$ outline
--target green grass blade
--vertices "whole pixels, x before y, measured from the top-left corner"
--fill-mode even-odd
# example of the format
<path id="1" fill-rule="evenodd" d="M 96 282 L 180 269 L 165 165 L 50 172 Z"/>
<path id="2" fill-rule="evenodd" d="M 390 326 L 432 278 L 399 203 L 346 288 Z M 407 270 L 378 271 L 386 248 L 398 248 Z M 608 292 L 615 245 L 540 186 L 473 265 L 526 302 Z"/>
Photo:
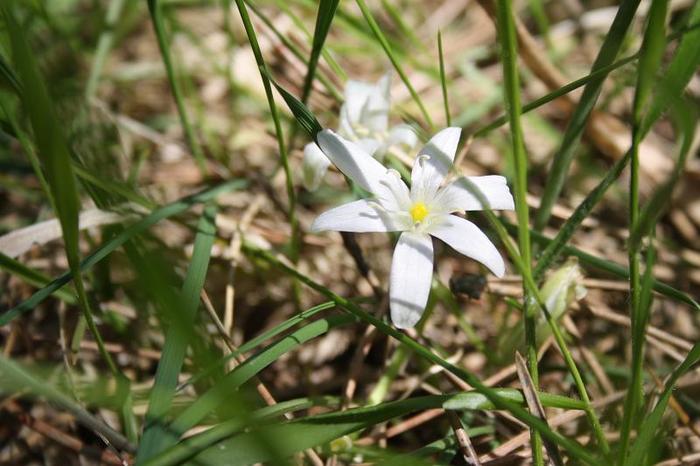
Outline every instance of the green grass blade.
<path id="1" fill-rule="evenodd" d="M 93 431 L 105 436 L 115 448 L 131 452 L 135 452 L 135 447 L 122 435 L 94 416 L 88 411 L 62 392 L 46 381 L 38 379 L 27 370 L 17 363 L 0 355 L 0 391 L 9 394 L 16 394 L 20 392 L 26 392 L 34 396 L 42 397 L 74 415 L 78 422 Z"/>
<path id="2" fill-rule="evenodd" d="M 161 457 L 156 458 L 147 466 L 161 466 L 177 464 L 188 459 L 209 464 L 225 464 L 239 465 L 270 461 L 269 453 L 256 444 L 259 436 L 282 440 L 281 452 L 285 455 L 324 444 L 340 437 L 413 412 L 441 408 L 455 410 L 491 410 L 496 407 L 483 395 L 475 392 L 464 392 L 452 395 L 437 395 L 411 398 L 403 400 L 384 403 L 379 405 L 311 416 L 281 424 L 270 424 L 231 438 L 246 425 L 239 419 L 233 419 L 186 440 Z M 540 396 L 544 406 L 568 409 L 583 409 L 583 404 L 579 401 L 564 397 L 542 393 Z M 519 390 L 505 388 L 494 391 L 503 398 L 520 405 L 524 405 L 524 398 Z M 249 422 L 255 425 L 270 415 L 266 412 L 252 415 Z"/>
<path id="3" fill-rule="evenodd" d="M 207 202 L 221 194 L 244 187 L 247 182 L 240 180 L 233 180 L 212 187 L 193 195 L 186 197 L 155 210 L 120 233 L 106 242 L 84 259 L 80 265 L 80 269 L 84 271 L 89 269 L 132 238 L 146 230 L 163 219 L 174 216 L 185 211 L 194 205 Z M 39 290 L 26 300 L 0 316 L 0 326 L 5 325 L 20 315 L 33 309 L 40 303 L 72 280 L 72 273 L 67 272 L 51 281 L 47 286 Z"/>
<path id="4" fill-rule="evenodd" d="M 256 33 L 249 16 L 245 4 L 244 0 L 235 0 L 250 44 L 258 67 L 263 84 L 271 115 L 274 123 L 275 131 L 281 164 L 285 173 L 286 187 L 289 205 L 288 208 L 288 215 L 292 230 L 291 239 L 291 248 L 290 255 L 293 261 L 297 261 L 300 247 L 299 225 L 296 215 L 296 205 L 297 201 L 292 174 L 289 164 L 287 149 L 284 142 L 284 137 L 279 113 L 274 98 L 272 91 L 272 86 L 269 78 L 270 74 L 268 70 L 258 42 Z M 327 26 L 330 27 L 330 19 Z"/>
<path id="5" fill-rule="evenodd" d="M 365 322 L 377 328 L 380 332 L 389 336 L 401 343 L 423 358 L 432 363 L 439 365 L 466 382 L 488 398 L 497 408 L 507 410 L 514 416 L 524 422 L 529 426 L 536 428 L 541 434 L 567 450 L 571 456 L 589 464 L 596 464 L 596 459 L 576 442 L 553 431 L 543 422 L 520 407 L 501 397 L 491 388 L 486 386 L 473 374 L 448 362 L 405 334 L 397 330 L 378 318 L 368 313 L 351 301 L 336 294 L 275 257 L 269 252 L 244 243 L 243 248 L 244 252 L 264 260 L 290 275 L 334 302 L 340 307 Z"/>
<path id="6" fill-rule="evenodd" d="M 19 80 L 17 76 L 12 69 L 10 65 L 0 53 L 0 89 L 5 89 L 15 93 L 15 94 L 20 95 L 21 93 L 21 85 Z"/>
<path id="7" fill-rule="evenodd" d="M 652 101 L 641 125 L 641 133 L 645 135 L 663 112 L 675 100 L 675 96 L 681 94 L 700 65 L 700 48 L 698 44 L 700 40 L 700 8 L 700 2 L 695 2 L 690 15 L 688 31 L 683 34 L 681 41 L 668 67 L 661 76 L 655 91 Z"/>
<path id="8" fill-rule="evenodd" d="M 643 464 L 643 458 L 650 445 L 655 443 L 654 436 L 671 397 L 676 384 L 679 378 L 690 370 L 693 365 L 700 361 L 700 341 L 693 346 L 693 347 L 684 360 L 672 374 L 666 383 L 664 390 L 656 405 L 650 414 L 645 417 L 639 429 L 637 437 L 633 445 L 629 455 L 624 464 L 632 466 L 640 464 Z"/>
<path id="9" fill-rule="evenodd" d="M 38 66 L 37 62 L 21 27 L 15 18 L 13 10 L 14 2 L 5 2 L 2 7 L 10 39 L 14 60 L 23 91 L 21 95 L 22 105 L 30 120 L 38 152 L 53 199 L 56 213 L 60 223 L 65 244 L 65 251 L 69 266 L 74 278 L 79 304 L 89 328 L 93 335 L 103 358 L 115 376 L 119 378 L 119 370 L 104 346 L 101 335 L 95 323 L 80 271 L 80 262 L 78 217 L 80 209 L 80 202 L 75 178 L 72 168 L 70 150 Z"/>
<path id="10" fill-rule="evenodd" d="M 511 0 L 500 0 L 497 4 L 497 29 L 500 46 L 504 80 L 504 97 L 511 135 L 511 151 L 513 158 L 512 163 L 515 169 L 514 192 L 515 206 L 518 223 L 518 239 L 519 251 L 523 267 L 522 273 L 531 278 L 531 246 L 529 232 L 529 208 L 526 201 L 528 185 L 527 172 L 528 166 L 520 120 L 521 108 L 520 88 L 518 66 L 517 44 Z M 530 301 L 528 292 L 524 290 L 525 311 L 523 318 L 525 333 L 526 354 L 528 370 L 532 379 L 533 386 L 536 391 L 539 384 L 536 329 L 537 325 L 537 307 Z M 541 436 L 533 429 L 531 433 L 531 449 L 533 456 L 533 463 L 537 466 L 544 466 L 544 461 Z"/>
<path id="11" fill-rule="evenodd" d="M 200 294 L 205 280 L 216 232 L 215 220 L 217 211 L 216 204 L 211 203 L 205 209 L 198 224 L 191 263 L 188 268 L 180 297 L 181 301 L 178 311 L 184 314 L 174 316 L 177 322 L 172 324 L 167 332 L 153 387 L 150 392 L 148 410 L 146 414 L 146 425 L 136 458 L 137 464 L 146 460 L 159 452 L 164 441 L 168 438 L 165 425 L 165 418 L 170 408 L 184 360 L 192 325 L 194 321 L 200 298 Z"/>
<path id="12" fill-rule="evenodd" d="M 668 0 L 653 0 L 648 15 L 640 56 L 633 107 L 633 121 L 630 166 L 629 203 L 629 231 L 633 232 L 639 229 L 639 172 L 640 168 L 639 149 L 643 136 L 641 129 L 644 108 L 655 80 L 657 70 L 660 64 L 665 43 L 665 25 L 668 6 Z M 631 382 L 625 399 L 618 456 L 618 463 L 623 464 L 626 456 L 633 424 L 639 415 L 643 397 L 643 388 L 642 383 L 646 321 L 643 294 L 651 294 L 651 289 L 642 290 L 642 281 L 640 273 L 640 242 L 628 244 L 628 257 L 630 272 L 630 306 L 632 357 Z"/>
<path id="13" fill-rule="evenodd" d="M 444 62 L 444 58 L 442 40 L 442 35 L 440 30 L 438 30 L 438 45 L 439 61 L 440 77 L 442 92 L 446 121 L 447 126 L 450 127 L 451 125 L 451 116 L 449 106 Z"/>
<path id="14" fill-rule="evenodd" d="M 175 75 L 175 70 L 173 65 L 170 51 L 169 40 L 164 22 L 163 14 L 161 6 L 161 0 L 148 0 L 149 11 L 168 79 L 177 108 L 180 119 L 188 146 L 194 156 L 202 174 L 207 175 L 207 170 L 205 156 L 198 141 L 193 127 L 190 120 L 180 85 Z"/>
<path id="15" fill-rule="evenodd" d="M 180 413 L 167 428 L 168 437 L 167 442 L 162 442 L 163 448 L 168 447 L 176 443 L 180 435 L 198 423 L 212 411 L 226 401 L 234 391 L 284 354 L 304 343 L 320 335 L 337 326 L 348 324 L 353 320 L 344 315 L 319 319 L 291 333 L 268 346 L 220 379 L 215 385 L 206 392 L 198 396 L 197 400 Z"/>
<path id="16" fill-rule="evenodd" d="M 697 117 L 696 110 L 685 101 L 677 99 L 671 108 L 680 138 L 679 153 L 672 174 L 653 194 L 651 198 L 642 209 L 636 228 L 631 233 L 629 241 L 630 245 L 638 246 L 643 237 L 649 234 L 667 208 L 673 192 L 681 176 L 694 139 L 697 126 Z"/>
<path id="17" fill-rule="evenodd" d="M 246 4 L 261 21 L 272 31 L 276 38 L 302 62 L 307 62 L 307 58 L 298 45 L 293 41 L 284 33 L 280 31 L 270 19 L 270 18 L 261 11 L 256 4 L 248 0 L 246 0 Z M 317 77 L 321 82 L 329 93 L 338 101 L 342 101 L 342 92 L 326 77 L 322 74 L 318 74 Z M 333 71 L 343 78 L 344 74 L 340 73 L 336 63 L 329 61 L 330 56 L 328 56 L 326 48 L 322 48 L 322 54 L 333 68 Z M 298 18 L 289 12 L 289 14 L 293 21 Z M 305 31 L 303 24 L 298 24 L 301 29 Z"/>
<path id="18" fill-rule="evenodd" d="M 315 141 L 317 133 L 323 129 L 318 121 L 308 107 L 285 89 L 270 78 L 270 80 L 278 91 L 282 96 L 297 122 L 307 133 Z"/>
<path id="19" fill-rule="evenodd" d="M 311 52 L 307 67 L 307 71 L 302 90 L 302 102 L 307 102 L 309 96 L 311 91 L 319 59 L 327 36 L 339 2 L 339 0 L 320 0 L 316 20 Z"/>
<path id="20" fill-rule="evenodd" d="M 188 438 L 170 448 L 148 462 L 146 466 L 160 465 L 181 464 L 204 450 L 237 433 L 250 424 L 259 424 L 267 422 L 273 418 L 294 410 L 305 409 L 316 406 L 322 406 L 337 405 L 340 400 L 334 397 L 325 397 L 321 398 L 304 398 L 279 403 L 259 409 L 249 414 L 246 418 L 238 417 L 221 422 L 207 431 Z M 235 401 L 240 404 L 240 400 Z"/>
<path id="21" fill-rule="evenodd" d="M 205 377 L 211 374 L 214 370 L 223 368 L 226 362 L 240 355 L 253 350 L 266 341 L 270 340 L 294 326 L 304 321 L 309 319 L 318 313 L 335 307 L 335 303 L 331 302 L 326 302 L 299 313 L 292 317 L 264 332 L 240 346 L 237 350 L 233 351 L 222 358 L 214 364 L 184 382 L 178 387 L 178 391 L 187 386 L 195 383 Z"/>
<path id="22" fill-rule="evenodd" d="M 129 0 L 111 0 L 106 13 L 104 21 L 104 28 L 99 37 L 88 80 L 86 86 L 85 94 L 88 101 L 94 97 L 98 86 L 100 77 L 107 57 L 113 43 L 115 33 L 114 29 L 121 15 L 124 8 Z"/>
<path id="23" fill-rule="evenodd" d="M 0 267 L 7 272 L 20 278 L 27 283 L 38 288 L 44 287 L 50 282 L 50 278 L 31 268 L 0 252 Z M 76 305 L 77 301 L 74 295 L 66 290 L 59 289 L 55 291 L 55 296 L 70 305 Z"/>
<path id="24" fill-rule="evenodd" d="M 434 124 L 421 99 L 408 78 L 381 29 L 372 15 L 364 0 L 355 0 L 375 37 L 381 45 L 392 64 L 407 88 L 413 99 L 419 107 L 425 121 L 431 129 L 434 129 Z"/>
<path id="25" fill-rule="evenodd" d="M 560 88 L 545 95 L 522 106 L 522 114 L 525 114 L 542 106 L 585 85 L 595 79 L 606 76 L 613 71 L 635 60 L 639 57 L 639 53 L 634 54 L 619 60 L 607 66 L 598 69 L 583 77 L 573 81 Z M 478 137 L 484 135 L 508 122 L 508 115 L 502 115 L 490 123 L 474 131 L 473 136 Z"/>
<path id="26" fill-rule="evenodd" d="M 607 73 L 589 81 L 584 88 L 581 98 L 572 115 L 562 141 L 560 148 L 555 155 L 542 198 L 541 203 L 536 215 L 534 225 L 536 230 L 540 231 L 546 224 L 551 214 L 551 210 L 561 191 L 580 139 L 588 118 L 596 102 Z M 624 0 L 620 6 L 592 67 L 592 72 L 613 63 L 621 47 L 639 4 L 641 0 Z"/>

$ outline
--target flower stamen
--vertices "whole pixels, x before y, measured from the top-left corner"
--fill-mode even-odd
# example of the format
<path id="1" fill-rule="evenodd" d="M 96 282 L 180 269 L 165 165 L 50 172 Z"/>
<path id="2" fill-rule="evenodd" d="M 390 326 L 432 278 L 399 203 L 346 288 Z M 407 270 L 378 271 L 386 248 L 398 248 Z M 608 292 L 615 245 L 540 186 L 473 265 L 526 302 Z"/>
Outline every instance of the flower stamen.
<path id="1" fill-rule="evenodd" d="M 410 214 L 414 223 L 419 223 L 423 221 L 428 215 L 429 211 L 425 203 L 419 201 L 413 204 L 409 211 Z"/>

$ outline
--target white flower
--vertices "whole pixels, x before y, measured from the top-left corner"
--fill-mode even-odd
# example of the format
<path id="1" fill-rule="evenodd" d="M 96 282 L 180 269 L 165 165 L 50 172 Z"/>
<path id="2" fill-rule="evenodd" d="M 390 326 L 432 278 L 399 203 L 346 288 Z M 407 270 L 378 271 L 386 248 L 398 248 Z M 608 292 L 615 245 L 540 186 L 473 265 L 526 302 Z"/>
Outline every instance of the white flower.
<path id="1" fill-rule="evenodd" d="M 417 144 L 417 136 L 409 125 L 399 125 L 389 130 L 390 89 L 390 76 L 388 72 L 375 84 L 351 80 L 346 85 L 344 95 L 344 103 L 340 111 L 338 133 L 344 137 L 359 144 L 366 152 L 376 157 L 381 158 L 389 148 L 395 145 L 403 145 L 411 149 Z M 304 149 L 303 168 L 303 181 L 306 188 L 312 190 L 317 188 L 330 163 L 328 159 L 314 142 L 306 145 Z"/>
<path id="2" fill-rule="evenodd" d="M 324 212 L 311 225 L 313 231 L 385 232 L 392 231 L 402 232 L 394 251 L 390 279 L 390 304 L 392 321 L 399 328 L 413 327 L 420 319 L 428 299 L 433 271 L 433 248 L 431 235 L 441 239 L 457 251 L 482 263 L 500 278 L 504 274 L 505 265 L 500 253 L 484 233 L 472 222 L 452 214 L 459 211 L 484 210 L 475 193 L 477 189 L 492 209 L 513 210 L 514 201 L 503 176 L 460 177 L 443 187 L 443 182 L 452 165 L 461 132 L 460 128 L 447 128 L 436 134 L 419 153 L 412 170 L 412 184 L 410 190 L 395 170 L 387 169 L 356 143 L 349 141 L 329 130 L 321 131 L 317 137 L 320 148 L 339 169 L 361 187 L 372 194 L 373 198 L 354 201 Z"/>

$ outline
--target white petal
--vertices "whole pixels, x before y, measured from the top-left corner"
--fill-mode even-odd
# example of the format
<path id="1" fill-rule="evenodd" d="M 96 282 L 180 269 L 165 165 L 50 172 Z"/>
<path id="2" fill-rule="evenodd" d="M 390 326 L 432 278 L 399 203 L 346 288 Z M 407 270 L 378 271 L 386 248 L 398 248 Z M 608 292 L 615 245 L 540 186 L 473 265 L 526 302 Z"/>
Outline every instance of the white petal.
<path id="1" fill-rule="evenodd" d="M 308 144 L 304 147 L 304 155 L 302 163 L 303 175 L 303 182 L 306 189 L 312 191 L 318 188 L 321 180 L 331 162 L 325 155 L 321 149 L 317 144 L 312 142 Z"/>
<path id="2" fill-rule="evenodd" d="M 484 210 L 488 207 L 493 210 L 514 210 L 514 201 L 507 184 L 506 178 L 502 176 L 492 175 L 490 176 L 468 177 L 460 177 L 439 191 L 433 201 L 434 208 L 444 212 Z M 472 190 L 478 190 L 488 203 L 488 206 L 483 206 Z"/>
<path id="3" fill-rule="evenodd" d="M 399 231 L 404 229 L 408 225 L 410 228 L 410 220 L 392 214 L 378 207 L 375 202 L 364 200 L 353 201 L 326 211 L 316 218 L 311 226 L 311 231 L 317 232 L 324 231 L 369 232 L 378 232 Z"/>
<path id="4" fill-rule="evenodd" d="M 331 130 L 326 129 L 317 134 L 317 140 L 320 147 L 324 153 L 338 169 L 361 187 L 369 192 L 374 193 L 381 190 L 381 182 L 386 176 L 387 171 L 385 167 L 358 145 L 339 136 Z"/>
<path id="5" fill-rule="evenodd" d="M 455 127 L 450 127 L 440 131 L 428 141 L 426 145 L 420 152 L 414 163 L 412 174 L 412 188 L 411 193 L 414 200 L 423 200 L 434 195 L 440 185 L 452 166 L 461 132 L 461 128 Z"/>
<path id="6" fill-rule="evenodd" d="M 409 328 L 414 326 L 420 319 L 424 311 L 430 291 L 433 268 L 433 252 L 432 241 L 429 236 L 404 231 L 400 237 L 395 249 L 392 260 L 390 282 L 390 300 L 391 320 L 397 328 Z"/>
<path id="7" fill-rule="evenodd" d="M 344 103 L 345 115 L 350 123 L 355 124 L 360 121 L 363 107 L 370 96 L 374 91 L 374 85 L 365 82 L 353 80 L 349 80 L 346 84 L 344 91 Z"/>
<path id="8" fill-rule="evenodd" d="M 480 262 L 488 268 L 498 277 L 502 277 L 505 272 L 505 265 L 502 257 L 497 249 L 485 234 L 473 223 L 463 218 L 452 215 L 446 215 L 442 222 L 438 222 L 430 228 L 429 233 L 435 236 L 448 244 L 454 249 L 462 254 Z"/>
<path id="9" fill-rule="evenodd" d="M 382 143 L 374 139 L 364 138 L 360 138 L 355 142 L 359 145 L 369 154 L 373 156 L 374 158 L 378 158 L 379 152 L 380 147 L 381 149 Z"/>
<path id="10" fill-rule="evenodd" d="M 413 148 L 417 144 L 418 140 L 416 133 L 411 126 L 404 124 L 393 127 L 389 133 L 386 144 L 387 146 L 398 145 L 402 145 L 408 148 Z"/>
<path id="11" fill-rule="evenodd" d="M 317 135 L 318 143 L 325 154 L 338 169 L 364 189 L 375 195 L 381 204 L 388 210 L 407 210 L 410 200 L 407 186 L 395 172 L 388 170 L 357 144 L 340 137 L 331 130 L 325 129 Z"/>
<path id="12" fill-rule="evenodd" d="M 375 132 L 383 132 L 387 130 L 388 126 L 388 116 L 390 108 L 390 95 L 391 73 L 385 73 L 374 86 L 363 107 L 360 121 L 363 126 Z"/>

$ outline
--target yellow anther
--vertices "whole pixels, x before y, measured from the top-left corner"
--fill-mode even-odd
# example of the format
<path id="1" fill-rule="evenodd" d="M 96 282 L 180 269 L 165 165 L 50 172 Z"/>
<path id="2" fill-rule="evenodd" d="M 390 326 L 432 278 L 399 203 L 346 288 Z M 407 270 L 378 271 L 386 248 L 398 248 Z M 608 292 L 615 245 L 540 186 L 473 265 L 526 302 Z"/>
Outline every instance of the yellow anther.
<path id="1" fill-rule="evenodd" d="M 428 214 L 428 209 L 424 202 L 415 202 L 409 211 L 414 222 L 414 223 L 418 223 L 424 220 Z"/>

